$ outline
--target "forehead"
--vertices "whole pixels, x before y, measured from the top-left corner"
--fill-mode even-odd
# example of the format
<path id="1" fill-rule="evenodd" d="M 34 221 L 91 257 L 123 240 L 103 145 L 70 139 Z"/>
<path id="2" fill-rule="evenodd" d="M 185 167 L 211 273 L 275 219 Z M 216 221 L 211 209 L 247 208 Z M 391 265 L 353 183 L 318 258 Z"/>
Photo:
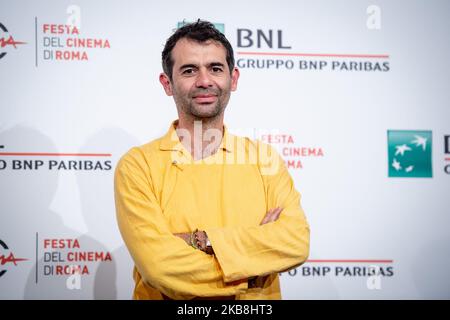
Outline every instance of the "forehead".
<path id="1" fill-rule="evenodd" d="M 212 40 L 208 40 L 204 42 L 200 42 L 185 38 L 181 38 L 176 44 L 172 51 L 172 58 L 174 62 L 174 65 L 182 65 L 190 63 L 198 64 L 201 63 L 218 62 L 222 62 L 225 66 L 226 62 L 226 49 L 220 42 Z"/>

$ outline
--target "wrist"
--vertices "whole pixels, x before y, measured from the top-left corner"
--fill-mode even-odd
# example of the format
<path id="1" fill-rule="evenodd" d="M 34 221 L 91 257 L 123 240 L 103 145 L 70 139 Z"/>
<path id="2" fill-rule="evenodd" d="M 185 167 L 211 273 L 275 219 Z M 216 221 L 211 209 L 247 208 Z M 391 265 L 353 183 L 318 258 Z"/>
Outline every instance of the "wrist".
<path id="1" fill-rule="evenodd" d="M 205 248 L 204 252 L 208 253 L 206 254 L 212 254 L 210 255 L 214 254 L 214 250 L 213 249 L 210 241 L 208 236 L 207 236 L 206 232 L 204 232 L 205 234 Z"/>
<path id="2" fill-rule="evenodd" d="M 198 249 L 208 254 L 214 254 L 214 250 L 213 249 L 210 241 L 205 231 L 200 231 L 197 229 L 189 234 L 188 235 L 188 239 L 187 241 L 189 245 L 195 249 Z"/>
<path id="3" fill-rule="evenodd" d="M 197 234 L 198 230 L 199 229 L 195 229 L 190 235 L 190 237 L 189 241 L 191 246 L 195 249 L 200 249 L 198 242 Z"/>

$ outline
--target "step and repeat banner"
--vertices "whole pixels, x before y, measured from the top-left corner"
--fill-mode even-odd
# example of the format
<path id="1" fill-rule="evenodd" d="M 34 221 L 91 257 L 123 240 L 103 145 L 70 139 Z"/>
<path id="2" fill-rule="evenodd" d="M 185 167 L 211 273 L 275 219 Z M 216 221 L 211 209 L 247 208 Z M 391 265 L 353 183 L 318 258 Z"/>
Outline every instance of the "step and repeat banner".
<path id="1" fill-rule="evenodd" d="M 450 1 L 242 1 L 234 0 L 218 3 L 199 1 L 26 1 L 0 0 L 0 299 L 130 299 L 133 291 L 132 261 L 117 228 L 113 195 L 113 174 L 118 161 L 126 151 L 163 135 L 177 115 L 173 100 L 166 96 L 158 80 L 161 69 L 161 52 L 166 40 L 180 24 L 201 19 L 212 21 L 230 40 L 241 75 L 237 91 L 233 93 L 226 111 L 225 121 L 231 132 L 272 144 L 281 153 L 302 197 L 302 203 L 311 227 L 311 255 L 305 264 L 280 276 L 283 299 L 409 299 L 450 298 L 450 105 Z"/>

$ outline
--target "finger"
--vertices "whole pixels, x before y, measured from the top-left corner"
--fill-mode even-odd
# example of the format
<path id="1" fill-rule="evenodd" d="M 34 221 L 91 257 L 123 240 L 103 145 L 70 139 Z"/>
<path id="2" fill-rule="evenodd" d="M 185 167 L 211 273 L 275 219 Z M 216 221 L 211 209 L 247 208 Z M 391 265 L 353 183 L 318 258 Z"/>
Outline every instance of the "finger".
<path id="1" fill-rule="evenodd" d="M 282 210 L 282 208 L 277 207 L 274 211 L 270 218 L 270 221 L 268 222 L 273 222 L 277 220 Z"/>
<path id="2" fill-rule="evenodd" d="M 261 221 L 260 224 L 261 225 L 265 224 L 267 222 L 268 216 L 270 212 L 271 211 L 267 212 Z"/>
<path id="3" fill-rule="evenodd" d="M 271 222 L 273 218 L 274 213 L 275 213 L 278 208 L 273 208 L 268 211 L 263 219 L 260 224 L 261 225 Z"/>
<path id="4" fill-rule="evenodd" d="M 279 210 L 280 209 L 276 208 L 270 217 L 269 223 L 270 222 L 272 222 L 278 219 L 278 216 Z"/>
<path id="5" fill-rule="evenodd" d="M 279 220 L 278 219 L 283 209 L 281 208 L 278 209 L 278 210 L 274 212 L 273 216 L 272 220 L 273 218 L 272 222 L 273 221 Z"/>
<path id="6" fill-rule="evenodd" d="M 270 209 L 266 214 L 260 224 L 262 225 L 265 224 L 270 221 L 270 219 L 273 213 L 274 209 Z"/>

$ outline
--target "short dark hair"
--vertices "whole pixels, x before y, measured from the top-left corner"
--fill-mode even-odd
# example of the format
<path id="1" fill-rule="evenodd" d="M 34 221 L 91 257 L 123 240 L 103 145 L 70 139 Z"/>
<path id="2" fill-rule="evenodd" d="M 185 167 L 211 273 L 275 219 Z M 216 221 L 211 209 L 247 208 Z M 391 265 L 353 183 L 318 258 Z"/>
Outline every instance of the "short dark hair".
<path id="1" fill-rule="evenodd" d="M 235 63 L 233 50 L 231 45 L 225 36 L 218 30 L 215 27 L 211 22 L 199 20 L 197 22 L 186 24 L 175 31 L 175 33 L 167 39 L 162 55 L 162 63 L 163 71 L 168 75 L 170 80 L 172 81 L 173 69 L 174 62 L 171 53 L 176 44 L 180 39 L 185 38 L 197 41 L 202 43 L 211 40 L 219 42 L 226 48 L 226 60 L 231 73 L 234 68 Z"/>

